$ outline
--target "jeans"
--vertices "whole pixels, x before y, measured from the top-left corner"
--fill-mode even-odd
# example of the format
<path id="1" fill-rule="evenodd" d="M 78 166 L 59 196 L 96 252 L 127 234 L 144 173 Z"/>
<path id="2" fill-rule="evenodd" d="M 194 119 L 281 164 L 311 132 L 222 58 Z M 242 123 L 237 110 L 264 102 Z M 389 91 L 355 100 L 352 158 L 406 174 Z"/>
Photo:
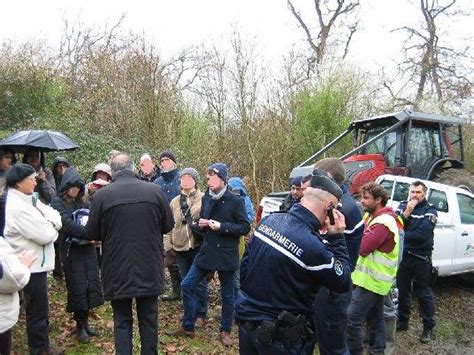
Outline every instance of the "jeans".
<path id="1" fill-rule="evenodd" d="M 264 354 L 272 355 L 301 354 L 307 354 L 312 353 L 309 348 L 315 347 L 313 338 L 308 341 L 302 338 L 299 339 L 290 347 L 281 341 L 276 339 L 272 341 L 271 345 L 267 347 L 263 346 L 257 339 L 257 329 L 251 329 L 241 325 L 239 328 L 239 353 L 243 355 Z"/>
<path id="2" fill-rule="evenodd" d="M 339 294 L 329 291 L 326 287 L 322 287 L 315 296 L 314 307 L 314 318 L 315 328 L 319 345 L 319 350 L 321 355 L 328 354 L 349 354 L 346 340 L 347 320 L 347 311 L 351 301 L 351 291 Z"/>
<path id="3" fill-rule="evenodd" d="M 141 354 L 158 354 L 158 324 L 157 320 L 158 316 L 158 296 L 150 296 L 148 297 L 137 297 L 136 300 L 137 313 L 139 325 L 139 330 L 141 342 Z M 133 325 L 132 304 L 133 298 L 113 300 L 111 302 L 113 310 L 114 326 L 115 350 L 117 355 L 126 354 L 132 354 L 133 347 L 132 343 L 133 333 Z"/>
<path id="4" fill-rule="evenodd" d="M 41 272 L 37 273 L 32 273 L 29 282 L 24 289 L 26 317 L 26 322 L 28 342 L 30 353 L 35 354 L 49 349 L 50 344 L 48 335 L 49 331 L 49 320 L 48 316 L 49 312 L 47 276 L 47 272 Z"/>
<path id="5" fill-rule="evenodd" d="M 197 301 L 195 318 L 207 318 L 208 302 L 208 290 L 207 283 L 205 279 L 204 279 L 196 285 L 196 299 Z M 190 249 L 191 250 L 180 252 L 182 251 L 176 251 L 179 271 L 183 280 L 186 276 L 188 272 L 192 265 L 194 259 L 200 248 Z"/>
<path id="6" fill-rule="evenodd" d="M 411 304 L 411 296 L 413 280 L 415 283 L 415 289 L 419 303 L 419 313 L 423 321 L 423 325 L 425 329 L 430 329 L 434 328 L 435 324 L 434 316 L 435 312 L 435 303 L 434 296 L 431 285 L 431 273 L 432 265 L 430 261 L 421 259 L 408 254 L 404 256 L 400 265 L 397 276 L 397 285 L 399 292 L 398 319 L 400 323 L 409 321 Z"/>
<path id="7" fill-rule="evenodd" d="M 370 353 L 383 353 L 385 348 L 385 326 L 383 309 L 384 303 L 384 296 L 372 292 L 361 287 L 356 287 L 352 292 L 352 296 L 351 303 L 348 310 L 347 343 L 351 354 L 363 354 L 363 324 L 367 318 L 369 325 L 369 334 L 373 334 L 373 338 L 369 347 Z"/>
<path id="8" fill-rule="evenodd" d="M 182 322 L 182 325 L 185 330 L 194 331 L 194 326 L 196 318 L 197 301 L 196 297 L 197 285 L 206 278 L 204 277 L 213 270 L 205 270 L 193 264 L 188 272 L 181 285 L 183 296 L 184 314 Z M 232 326 L 234 305 L 233 278 L 234 271 L 221 271 L 217 270 L 219 277 L 221 290 L 221 300 L 222 304 L 221 317 L 221 322 L 220 331 L 230 332 Z"/>

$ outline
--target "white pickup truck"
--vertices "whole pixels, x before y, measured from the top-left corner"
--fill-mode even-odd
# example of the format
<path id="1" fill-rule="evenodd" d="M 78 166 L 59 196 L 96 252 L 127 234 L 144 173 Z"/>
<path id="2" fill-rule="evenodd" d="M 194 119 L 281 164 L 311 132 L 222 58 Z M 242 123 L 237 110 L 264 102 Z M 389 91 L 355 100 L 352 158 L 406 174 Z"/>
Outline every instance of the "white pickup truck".
<path id="1" fill-rule="evenodd" d="M 463 273 L 474 272 L 474 195 L 468 191 L 460 188 L 421 179 L 428 186 L 427 197 L 428 201 L 434 205 L 438 212 L 438 219 L 434 234 L 433 264 L 438 270 L 439 276 L 446 276 Z M 388 205 L 396 209 L 401 201 L 408 200 L 409 185 L 418 179 L 401 176 L 383 175 L 377 178 L 376 182 L 382 185 L 390 194 Z M 258 213 L 262 218 L 271 213 L 279 210 L 280 204 L 288 193 L 275 193 L 261 199 Z"/>

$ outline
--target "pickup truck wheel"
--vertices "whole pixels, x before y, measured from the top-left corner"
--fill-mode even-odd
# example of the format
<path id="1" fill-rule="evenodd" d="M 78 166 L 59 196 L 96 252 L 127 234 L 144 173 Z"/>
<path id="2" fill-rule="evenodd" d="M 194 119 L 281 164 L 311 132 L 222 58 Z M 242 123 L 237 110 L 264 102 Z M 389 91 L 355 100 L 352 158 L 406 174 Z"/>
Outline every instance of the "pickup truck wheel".
<path id="1" fill-rule="evenodd" d="M 434 181 L 437 182 L 453 186 L 462 188 L 467 190 L 470 192 L 474 192 L 474 176 L 465 169 L 450 169 L 442 172 L 435 177 Z"/>

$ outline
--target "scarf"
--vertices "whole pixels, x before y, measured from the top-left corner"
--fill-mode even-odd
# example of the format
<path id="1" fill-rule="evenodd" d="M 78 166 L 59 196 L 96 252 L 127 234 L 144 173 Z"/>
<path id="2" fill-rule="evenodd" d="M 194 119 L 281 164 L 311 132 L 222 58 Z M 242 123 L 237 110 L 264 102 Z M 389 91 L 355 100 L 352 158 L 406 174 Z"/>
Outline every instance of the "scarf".
<path id="1" fill-rule="evenodd" d="M 213 192 L 210 188 L 209 191 L 209 193 L 210 197 L 214 200 L 219 200 L 223 195 L 226 191 L 227 189 L 227 185 L 225 185 L 223 189 L 218 193 Z"/>

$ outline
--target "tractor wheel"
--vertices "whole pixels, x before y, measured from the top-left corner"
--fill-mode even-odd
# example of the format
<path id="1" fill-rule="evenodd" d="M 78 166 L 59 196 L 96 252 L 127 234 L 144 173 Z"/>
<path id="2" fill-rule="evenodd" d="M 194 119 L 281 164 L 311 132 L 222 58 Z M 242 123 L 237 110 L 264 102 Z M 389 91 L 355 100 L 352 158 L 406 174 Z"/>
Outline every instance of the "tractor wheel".
<path id="1" fill-rule="evenodd" d="M 440 183 L 458 187 L 468 190 L 470 192 L 474 192 L 474 176 L 465 169 L 449 169 L 442 172 L 435 177 L 434 181 Z"/>

